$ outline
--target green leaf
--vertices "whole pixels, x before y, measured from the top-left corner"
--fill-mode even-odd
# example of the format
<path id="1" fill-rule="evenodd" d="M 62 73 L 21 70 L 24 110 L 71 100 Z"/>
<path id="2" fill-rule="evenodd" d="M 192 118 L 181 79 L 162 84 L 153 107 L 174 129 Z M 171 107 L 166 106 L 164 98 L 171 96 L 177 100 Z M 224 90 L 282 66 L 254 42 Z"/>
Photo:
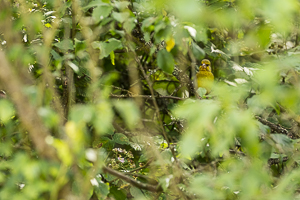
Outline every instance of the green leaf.
<path id="1" fill-rule="evenodd" d="M 86 47 L 86 42 L 85 41 L 81 41 L 75 38 L 74 40 L 75 42 L 75 52 L 78 53 L 80 51 L 85 49 Z"/>
<path id="2" fill-rule="evenodd" d="M 113 130 L 112 123 L 112 122 L 114 114 L 111 107 L 110 103 L 106 102 L 100 102 L 95 108 L 94 110 L 95 114 L 92 120 L 94 126 L 97 134 L 106 134 L 107 132 L 111 132 L 112 128 Z"/>
<path id="3" fill-rule="evenodd" d="M 159 51 L 157 57 L 157 64 L 159 68 L 160 68 L 165 72 L 169 73 L 170 75 L 173 72 L 174 68 L 174 60 L 172 54 L 164 49 L 163 49 Z"/>
<path id="4" fill-rule="evenodd" d="M 111 61 L 112 65 L 115 65 L 115 56 L 114 51 L 111 51 L 110 56 Z"/>
<path id="5" fill-rule="evenodd" d="M 14 115 L 14 108 L 11 102 L 5 99 L 1 99 L 0 102 L 0 119 L 3 124 L 5 124 L 11 120 L 11 119 Z"/>
<path id="6" fill-rule="evenodd" d="M 116 142 L 112 140 L 107 137 L 101 137 L 100 142 L 102 143 L 102 147 L 106 149 L 107 151 L 111 151 L 114 147 L 115 143 Z"/>
<path id="7" fill-rule="evenodd" d="M 73 157 L 69 147 L 67 143 L 65 141 L 57 139 L 54 139 L 53 145 L 56 149 L 58 154 L 58 156 L 64 165 L 69 166 L 71 165 L 73 161 Z"/>
<path id="8" fill-rule="evenodd" d="M 70 120 L 75 122 L 78 123 L 82 122 L 82 121 L 86 123 L 91 121 L 93 117 L 95 112 L 94 113 L 95 108 L 91 105 L 87 105 L 89 104 L 85 105 L 74 105 L 71 109 L 69 116 Z"/>
<path id="9" fill-rule="evenodd" d="M 201 60 L 205 57 L 205 51 L 196 44 L 193 42 L 192 43 L 192 51 L 196 59 Z"/>
<path id="10" fill-rule="evenodd" d="M 203 97 L 207 92 L 208 91 L 204 88 L 200 87 L 197 89 L 197 94 L 201 97 Z"/>
<path id="11" fill-rule="evenodd" d="M 51 55 L 53 56 L 54 60 L 60 60 L 62 58 L 57 52 L 52 49 L 51 50 Z"/>
<path id="12" fill-rule="evenodd" d="M 55 127 L 57 127 L 59 122 L 59 117 L 57 113 L 53 110 L 51 108 L 45 107 L 43 107 L 38 110 L 38 113 L 42 118 L 46 126 L 50 128 Z"/>
<path id="13" fill-rule="evenodd" d="M 128 12 L 116 13 L 118 12 L 113 12 L 112 15 L 113 18 L 121 23 L 122 23 L 128 19 L 130 15 L 130 13 Z"/>
<path id="14" fill-rule="evenodd" d="M 127 126 L 131 129 L 133 129 L 138 122 L 139 122 L 141 114 L 137 106 L 133 101 L 129 100 L 124 100 L 120 101 L 114 101 L 113 103 L 116 108 L 125 122 Z"/>
<path id="15" fill-rule="evenodd" d="M 114 133 L 113 140 L 113 141 L 119 144 L 128 144 L 129 142 L 129 140 L 124 134 L 120 133 L 116 133 L 115 135 Z"/>
<path id="16" fill-rule="evenodd" d="M 149 27 L 150 26 L 156 21 L 156 18 L 152 17 L 150 17 L 148 18 L 143 21 L 142 28 L 143 31 L 146 31 Z"/>
<path id="17" fill-rule="evenodd" d="M 74 50 L 74 48 L 72 40 L 68 39 L 64 40 L 60 42 L 54 44 L 54 46 L 55 46 L 64 51 L 70 50 Z"/>
<path id="18" fill-rule="evenodd" d="M 96 24 L 97 23 L 109 16 L 109 15 L 111 12 L 113 8 L 111 5 L 107 4 L 102 4 L 100 5 L 94 9 L 93 13 L 92 15 L 95 20 Z"/>
<path id="19" fill-rule="evenodd" d="M 106 5 L 107 2 L 103 2 L 102 0 L 94 0 L 96 1 L 92 1 L 86 6 L 82 8 L 86 10 L 93 7 L 95 7 L 105 5 Z"/>
<path id="20" fill-rule="evenodd" d="M 98 181 L 97 179 L 98 183 L 98 187 L 97 185 L 94 190 L 96 194 L 99 198 L 100 199 L 105 199 L 109 193 L 109 186 L 101 181 L 102 180 Z"/>
<path id="21" fill-rule="evenodd" d="M 271 134 L 270 137 L 279 145 L 286 151 L 294 149 L 293 148 L 293 140 L 286 135 L 280 134 Z"/>
<path id="22" fill-rule="evenodd" d="M 96 49 L 100 49 L 100 54 L 99 59 L 103 59 L 103 58 L 108 56 L 113 51 L 117 49 L 123 48 L 122 47 L 122 42 L 116 39 L 112 38 L 105 42 L 94 42 L 92 43 L 92 47 Z"/>
<path id="23" fill-rule="evenodd" d="M 135 198 L 133 199 L 138 199 L 143 200 L 146 199 L 144 200 L 148 199 L 146 198 L 141 190 L 141 189 L 135 187 L 131 187 L 130 190 L 131 195 Z"/>
<path id="24" fill-rule="evenodd" d="M 131 32 L 135 26 L 135 18 L 131 18 L 125 21 L 123 26 L 127 33 L 131 33 Z"/>

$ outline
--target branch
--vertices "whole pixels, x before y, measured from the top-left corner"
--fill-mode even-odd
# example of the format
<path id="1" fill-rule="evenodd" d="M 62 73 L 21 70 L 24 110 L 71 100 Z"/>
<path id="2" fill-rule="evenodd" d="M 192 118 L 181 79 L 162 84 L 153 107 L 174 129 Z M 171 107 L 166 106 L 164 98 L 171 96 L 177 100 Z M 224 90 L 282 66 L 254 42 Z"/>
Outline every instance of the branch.
<path id="1" fill-rule="evenodd" d="M 167 142 L 169 146 L 173 156 L 174 160 L 177 161 L 177 160 L 174 149 L 172 147 L 170 144 L 169 138 L 168 138 L 164 128 L 162 119 L 161 119 L 158 105 L 155 97 L 153 88 L 153 84 L 147 75 L 140 62 L 141 61 L 136 58 L 136 61 L 140 70 L 145 78 L 147 83 L 148 83 L 151 95 L 151 98 L 153 102 L 155 109 L 156 116 L 160 126 L 161 127 L 163 136 Z"/>
<path id="2" fill-rule="evenodd" d="M 138 95 L 134 94 L 120 95 L 112 94 L 111 92 L 110 97 L 117 98 L 147 98 L 152 99 L 152 95 Z M 182 100 L 184 100 L 188 98 L 184 98 L 172 96 L 155 96 L 155 98 L 159 98 L 163 99 L 163 98 L 167 99 Z"/>
<path id="3" fill-rule="evenodd" d="M 45 140 L 47 136 L 50 136 L 50 133 L 44 125 L 40 117 L 37 113 L 37 109 L 30 104 L 28 97 L 24 94 L 23 89 L 24 85 L 21 81 L 20 77 L 18 77 L 13 73 L 12 68 L 8 62 L 5 56 L 4 52 L 0 51 L 0 81 L 5 85 L 5 89 L 9 92 L 11 99 L 15 105 L 21 122 L 24 127 L 29 133 L 29 135 L 39 154 L 43 157 L 53 159 L 57 159 L 56 155 L 55 150 L 52 146 L 48 145 Z"/>
<path id="4" fill-rule="evenodd" d="M 142 189 L 154 192 L 158 192 L 162 191 L 162 187 L 159 185 L 154 186 L 154 185 L 147 184 L 141 183 L 141 182 L 127 176 L 122 173 L 119 172 L 108 167 L 104 167 L 102 168 L 105 173 L 108 173 L 121 179 L 140 189 Z"/>
<path id="5" fill-rule="evenodd" d="M 271 128 L 271 132 L 275 132 L 280 133 L 286 135 L 291 138 L 294 139 L 298 138 L 294 133 L 290 132 L 286 129 L 284 128 L 279 124 L 275 124 L 269 121 L 258 116 L 255 116 L 255 118 L 259 120 L 262 124 L 269 126 Z"/>

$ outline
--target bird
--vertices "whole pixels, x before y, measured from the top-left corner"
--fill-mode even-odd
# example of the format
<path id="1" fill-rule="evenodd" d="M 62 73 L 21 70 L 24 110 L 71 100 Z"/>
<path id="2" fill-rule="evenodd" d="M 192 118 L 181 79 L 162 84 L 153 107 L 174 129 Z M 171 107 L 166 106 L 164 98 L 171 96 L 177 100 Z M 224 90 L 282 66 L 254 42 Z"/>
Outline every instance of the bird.
<path id="1" fill-rule="evenodd" d="M 201 61 L 201 65 L 199 67 L 199 71 L 196 75 L 197 83 L 197 89 L 200 88 L 198 87 L 205 88 L 207 92 L 205 93 L 207 94 L 211 92 L 211 90 L 214 80 L 214 76 L 212 72 L 211 71 L 211 64 L 209 60 L 208 59 L 204 59 Z"/>

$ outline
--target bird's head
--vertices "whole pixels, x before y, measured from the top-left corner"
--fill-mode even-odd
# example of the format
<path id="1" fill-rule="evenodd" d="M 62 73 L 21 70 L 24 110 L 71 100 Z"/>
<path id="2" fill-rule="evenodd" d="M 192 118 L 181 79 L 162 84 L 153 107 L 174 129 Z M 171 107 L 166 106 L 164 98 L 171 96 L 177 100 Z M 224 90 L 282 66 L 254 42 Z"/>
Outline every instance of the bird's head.
<path id="1" fill-rule="evenodd" d="M 201 62 L 201 66 L 199 68 L 200 71 L 211 71 L 211 64 L 209 60 L 207 59 L 203 59 Z"/>

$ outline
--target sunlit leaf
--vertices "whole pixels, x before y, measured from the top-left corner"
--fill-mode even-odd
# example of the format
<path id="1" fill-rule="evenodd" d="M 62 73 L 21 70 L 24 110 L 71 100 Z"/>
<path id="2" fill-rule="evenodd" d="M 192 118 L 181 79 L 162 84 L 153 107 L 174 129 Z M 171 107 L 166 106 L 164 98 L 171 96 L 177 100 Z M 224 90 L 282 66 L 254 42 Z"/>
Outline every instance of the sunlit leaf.
<path id="1" fill-rule="evenodd" d="M 11 120 L 15 113 L 14 108 L 11 102 L 5 99 L 1 99 L 0 102 L 0 122 L 4 123 L 5 124 L 9 122 Z"/>

